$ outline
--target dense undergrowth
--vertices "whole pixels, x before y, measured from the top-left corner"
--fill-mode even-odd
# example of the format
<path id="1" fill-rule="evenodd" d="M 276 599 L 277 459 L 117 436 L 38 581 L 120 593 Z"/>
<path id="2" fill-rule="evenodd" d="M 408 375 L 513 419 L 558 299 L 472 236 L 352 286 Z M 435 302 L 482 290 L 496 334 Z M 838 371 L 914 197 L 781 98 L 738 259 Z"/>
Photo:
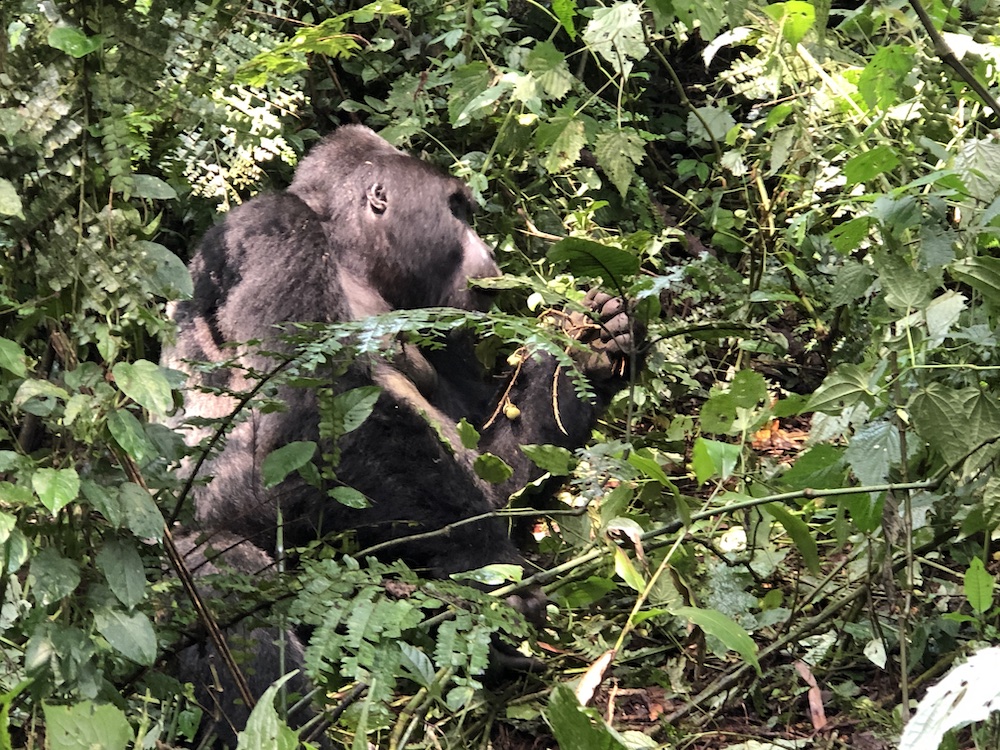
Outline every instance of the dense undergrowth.
<path id="1" fill-rule="evenodd" d="M 179 378 L 156 365 L 159 342 L 172 335 L 164 305 L 192 291 L 183 260 L 219 211 L 287 179 L 296 160 L 319 136 L 342 122 L 361 121 L 468 181 L 482 207 L 476 229 L 495 243 L 507 280 L 496 321 L 468 320 L 497 346 L 547 338 L 534 316 L 596 282 L 639 301 L 651 342 L 642 373 L 618 399 L 592 447 L 575 456 L 540 450 L 539 465 L 570 478 L 532 553 L 551 601 L 548 627 L 535 635 L 494 600 L 451 582 L 427 583 L 399 566 L 359 566 L 348 540 L 317 550 L 299 577 L 226 581 L 255 612 L 317 627 L 307 664 L 336 712 L 332 735 L 352 747 L 716 747 L 891 747 L 922 690 L 964 656 L 998 639 L 994 537 L 1000 516 L 997 316 L 1000 311 L 1000 147 L 994 138 L 1000 6 L 992 0 L 945 3 L 673 2 L 468 0 L 455 3 L 243 2 L 10 0 L 0 7 L 0 622 L 0 747 L 186 747 L 198 718 L 161 666 L 192 620 L 183 593 L 165 563 L 166 522 L 191 515 L 176 468 L 185 450 L 181 437 L 160 422 L 179 399 Z M 499 628 L 545 662 L 546 672 L 482 686 L 490 635 Z M 289 742 L 267 699 L 245 739 L 249 748 Z M 951 747 L 996 747 L 996 725 L 988 722 L 947 740 Z M 385 326 L 428 334 L 455 321 L 402 315 Z"/>

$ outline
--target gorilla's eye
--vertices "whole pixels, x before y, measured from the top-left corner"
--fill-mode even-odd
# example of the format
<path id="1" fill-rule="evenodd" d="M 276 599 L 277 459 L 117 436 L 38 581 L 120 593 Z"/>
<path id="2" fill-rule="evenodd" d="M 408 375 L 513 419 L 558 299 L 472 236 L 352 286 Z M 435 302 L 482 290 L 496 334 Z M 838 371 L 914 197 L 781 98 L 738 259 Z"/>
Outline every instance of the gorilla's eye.
<path id="1" fill-rule="evenodd" d="M 462 193 L 456 192 L 449 197 L 449 207 L 452 214 L 461 221 L 467 224 L 471 224 L 472 214 L 472 208 L 466 196 Z"/>

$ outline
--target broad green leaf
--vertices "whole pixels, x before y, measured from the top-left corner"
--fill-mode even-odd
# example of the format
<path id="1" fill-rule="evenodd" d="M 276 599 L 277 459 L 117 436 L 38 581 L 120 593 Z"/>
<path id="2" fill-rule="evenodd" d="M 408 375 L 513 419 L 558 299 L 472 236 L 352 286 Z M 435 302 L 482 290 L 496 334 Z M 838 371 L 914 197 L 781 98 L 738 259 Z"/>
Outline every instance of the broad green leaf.
<path id="1" fill-rule="evenodd" d="M 731 476 L 739 461 L 741 450 L 741 445 L 724 443 L 699 437 L 695 441 L 692 456 L 692 466 L 695 471 L 697 482 L 701 484 L 714 477 L 724 480 Z"/>
<path id="2" fill-rule="evenodd" d="M 725 435 L 739 431 L 735 426 L 737 404 L 730 392 L 720 392 L 712 394 L 702 407 L 699 413 L 700 426 L 703 433 L 721 435 Z"/>
<path id="3" fill-rule="evenodd" d="M 478 61 L 456 68 L 452 77 L 452 83 L 449 89 L 449 96 L 448 107 L 450 124 L 455 127 L 459 118 L 467 109 L 470 103 L 477 97 L 490 88 L 492 75 L 486 63 Z"/>
<path id="4" fill-rule="evenodd" d="M 76 562 L 62 556 L 53 548 L 47 547 L 38 551 L 32 559 L 29 570 L 30 586 L 38 603 L 43 606 L 47 606 L 68 596 L 77 588 L 81 580 L 79 567 Z"/>
<path id="5" fill-rule="evenodd" d="M 635 168 L 645 160 L 645 143 L 639 132 L 632 128 L 622 128 L 596 136 L 594 153 L 599 165 L 603 168 L 622 197 L 624 197 L 635 173 Z"/>
<path id="6" fill-rule="evenodd" d="M 547 253 L 547 258 L 554 263 L 567 263 L 569 272 L 579 277 L 602 278 L 606 284 L 615 287 L 623 287 L 626 280 L 638 273 L 640 262 L 639 258 L 626 250 L 609 246 L 579 237 L 567 237 L 554 244 Z"/>
<path id="7" fill-rule="evenodd" d="M 103 546 L 96 556 L 96 564 L 104 575 L 112 592 L 126 608 L 131 609 L 144 600 L 146 593 L 146 578 L 143 564 L 134 544 L 118 539 L 110 539 Z"/>
<path id="8" fill-rule="evenodd" d="M 860 530 L 866 533 L 871 533 L 880 527 L 882 520 L 882 512 L 885 500 L 885 493 L 858 493 L 839 497 L 840 504 L 846 509 L 855 525 Z"/>
<path id="9" fill-rule="evenodd" d="M 156 364 L 145 360 L 139 360 L 133 363 L 117 362 L 112 369 L 112 373 L 119 388 L 130 398 L 157 416 L 163 416 L 173 409 L 173 398 L 170 385 L 163 368 Z"/>
<path id="10" fill-rule="evenodd" d="M 418 647 L 400 640 L 399 645 L 402 655 L 401 665 L 411 679 L 422 687 L 430 688 L 435 681 L 435 675 L 436 671 L 430 658 Z"/>
<path id="11" fill-rule="evenodd" d="M 874 399 L 869 387 L 869 375 L 860 366 L 850 363 L 839 366 L 834 372 L 827 376 L 822 385 L 811 397 L 806 408 L 810 411 L 838 414 L 846 407 L 852 407 L 859 403 L 865 403 L 870 407 L 874 405 Z"/>
<path id="12" fill-rule="evenodd" d="M 572 689 L 561 683 L 552 691 L 548 706 L 544 713 L 544 717 L 551 728 L 560 748 L 567 750 L 626 750 L 625 745 L 618 740 L 617 733 L 613 733 L 596 710 L 582 707 Z"/>
<path id="13" fill-rule="evenodd" d="M 695 140 L 709 142 L 713 141 L 724 142 L 727 134 L 737 123 L 730 112 L 724 109 L 710 105 L 696 108 L 698 116 L 693 113 L 688 114 L 686 125 L 689 135 Z"/>
<path id="14" fill-rule="evenodd" d="M 949 464 L 959 459 L 974 447 L 973 439 L 981 432 L 981 425 L 971 423 L 971 404 L 977 393 L 975 389 L 952 389 L 942 383 L 932 382 L 914 394 L 907 409 L 916 432 Z"/>
<path id="15" fill-rule="evenodd" d="M 890 469 L 900 464 L 900 441 L 898 428 L 887 419 L 878 419 L 863 426 L 855 432 L 850 441 L 844 456 L 859 481 L 865 485 L 879 484 L 888 481 Z"/>
<path id="16" fill-rule="evenodd" d="M 635 567 L 632 561 L 623 549 L 619 547 L 615 547 L 615 572 L 629 587 L 638 592 L 642 592 L 645 589 L 646 583 L 643 577 Z"/>
<path id="17" fill-rule="evenodd" d="M 72 705 L 57 705 L 43 704 L 46 735 L 45 746 L 48 750 L 125 750 L 135 737 L 122 709 L 110 704 L 98 704 L 91 701 L 82 701 Z"/>
<path id="18" fill-rule="evenodd" d="M 987 572 L 982 561 L 979 557 L 973 557 L 964 576 L 964 592 L 974 612 L 981 615 L 993 605 L 993 595 L 995 587 L 995 581 L 992 575 Z"/>
<path id="19" fill-rule="evenodd" d="M 887 109 L 893 106 L 907 95 L 904 83 L 911 74 L 916 64 L 914 47 L 907 45 L 894 45 L 878 46 L 875 53 L 862 72 L 858 81 L 858 89 L 869 108 Z"/>
<path id="20" fill-rule="evenodd" d="M 369 507 L 370 503 L 367 497 L 359 491 L 351 487 L 343 486 L 338 486 L 331 489 L 328 494 L 333 499 L 339 503 L 347 507 L 358 509 Z"/>
<path id="21" fill-rule="evenodd" d="M 513 475 L 513 469 L 499 457 L 491 453 L 484 453 L 476 458 L 473 467 L 476 474 L 484 480 L 493 484 L 499 484 L 508 480 Z"/>
<path id="22" fill-rule="evenodd" d="M 552 5 L 552 9 L 558 20 L 569 36 L 571 40 L 575 40 L 576 36 L 576 30 L 573 22 L 577 9 L 575 0 L 553 0 Z"/>
<path id="23" fill-rule="evenodd" d="M 155 176 L 143 174 L 133 174 L 132 178 L 134 186 L 133 194 L 137 197 L 155 200 L 175 200 L 177 195 L 173 188 L 163 180 Z"/>
<path id="24" fill-rule="evenodd" d="M 597 8 L 584 30 L 582 36 L 590 50 L 598 54 L 606 60 L 618 75 L 628 74 L 632 67 L 632 60 L 640 60 L 648 53 L 639 9 L 637 5 L 631 2 L 617 2 L 609 7 Z"/>
<path id="25" fill-rule="evenodd" d="M 141 538 L 152 538 L 158 540 L 162 538 L 164 527 L 164 519 L 152 498 L 149 491 L 134 483 L 124 483 L 119 488 L 119 503 L 124 512 L 126 525 L 135 535 Z"/>
<path id="26" fill-rule="evenodd" d="M 77 498 L 80 487 L 79 476 L 74 468 L 58 469 L 40 468 L 32 476 L 31 481 L 33 489 L 44 506 L 54 515 Z"/>
<path id="27" fill-rule="evenodd" d="M 987 303 L 995 310 L 1000 310 L 1000 258 L 988 257 L 975 257 L 957 260 L 949 266 L 949 273 L 959 281 L 966 283 L 982 294 Z"/>
<path id="28" fill-rule="evenodd" d="M 753 666 L 760 676 L 762 673 L 756 654 L 756 645 L 744 629 L 731 619 L 720 612 L 714 610 L 689 607 L 682 607 L 674 610 L 675 615 L 686 619 L 722 642 L 725 647 L 738 653 Z"/>
<path id="29" fill-rule="evenodd" d="M 846 486 L 846 476 L 847 470 L 843 457 L 843 447 L 823 443 L 816 445 L 799 455 L 792 467 L 781 477 L 781 482 L 790 489 L 803 489 L 807 488 L 822 489 L 836 488 Z"/>
<path id="30" fill-rule="evenodd" d="M 14 216 L 20 219 L 24 220 L 23 208 L 21 199 L 14 185 L 8 179 L 0 178 L 0 215 L 5 216 Z"/>
<path id="31" fill-rule="evenodd" d="M 849 159 L 844 165 L 843 170 L 848 186 L 869 181 L 881 174 L 892 171 L 899 165 L 900 161 L 894 150 L 889 145 L 878 145 Z"/>
<path id="32" fill-rule="evenodd" d="M 27 373 L 26 357 L 20 346 L 15 341 L 0 337 L 0 368 L 8 371 L 19 377 L 26 377 Z"/>
<path id="33" fill-rule="evenodd" d="M 673 486 L 659 462 L 653 457 L 646 455 L 649 451 L 646 449 L 641 449 L 642 452 L 638 451 L 631 452 L 628 457 L 628 463 L 636 468 L 646 477 L 652 479 L 665 487 Z"/>
<path id="34" fill-rule="evenodd" d="M 540 41 L 526 56 L 524 62 L 524 68 L 535 75 L 549 99 L 557 100 L 562 98 L 571 88 L 575 80 L 568 67 L 565 56 L 551 41 Z"/>
<path id="35" fill-rule="evenodd" d="M 119 494 L 110 488 L 99 485 L 90 479 L 84 479 L 81 484 L 82 494 L 91 505 L 115 528 L 120 528 L 125 522 L 125 513 Z"/>
<path id="36" fill-rule="evenodd" d="M 568 476 L 576 465 L 576 460 L 570 451 L 563 447 L 552 445 L 521 445 L 520 449 L 535 465 L 554 476 Z"/>
<path id="37" fill-rule="evenodd" d="M 952 290 L 948 290 L 930 302 L 924 312 L 928 334 L 928 347 L 935 348 L 940 346 L 957 323 L 962 313 L 966 308 L 967 297 Z"/>
<path id="38" fill-rule="evenodd" d="M 129 411 L 125 409 L 115 409 L 108 414 L 107 423 L 109 431 L 117 444 L 132 458 L 140 465 L 144 464 L 149 459 L 156 455 L 156 449 L 148 438 L 141 422 Z"/>
<path id="39" fill-rule="evenodd" d="M 784 528 L 795 544 L 809 570 L 817 575 L 820 569 L 817 544 L 808 525 L 799 516 L 792 513 L 785 507 L 777 503 L 769 503 L 764 507 Z"/>
<path id="40" fill-rule="evenodd" d="M 782 36 L 792 45 L 796 45 L 800 42 L 815 23 L 815 9 L 811 3 L 800 0 L 789 0 L 785 2 L 773 3 L 763 7 L 763 11 L 776 22 L 780 25 Z"/>
<path id="41" fill-rule="evenodd" d="M 736 406 L 746 409 L 756 409 L 769 404 L 769 396 L 766 382 L 762 375 L 752 370 L 744 369 L 736 373 L 730 386 L 729 391 L 733 398 Z"/>
<path id="42" fill-rule="evenodd" d="M 496 563 L 473 570 L 453 574 L 449 577 L 455 580 L 470 580 L 486 586 L 498 586 L 510 582 L 519 583 L 523 577 L 523 570 L 520 565 Z"/>
<path id="43" fill-rule="evenodd" d="M 28 378 L 22 382 L 14 396 L 11 404 L 13 411 L 22 410 L 36 416 L 48 416 L 57 407 L 59 400 L 66 401 L 71 397 L 66 390 L 46 380 Z"/>
<path id="44" fill-rule="evenodd" d="M 382 390 L 379 386 L 364 386 L 346 391 L 336 396 L 333 400 L 333 407 L 335 416 L 341 420 L 342 434 L 348 433 L 358 428 L 371 414 Z"/>
<path id="45" fill-rule="evenodd" d="M 75 58 L 79 58 L 91 53 L 100 48 L 103 40 L 101 36 L 88 37 L 78 29 L 66 26 L 60 26 L 51 30 L 48 37 L 48 45 L 64 52 Z"/>
<path id="46" fill-rule="evenodd" d="M 139 240 L 135 244 L 149 262 L 153 265 L 154 269 L 148 281 L 150 287 L 154 293 L 169 300 L 178 300 L 191 298 L 193 294 L 193 281 L 189 270 L 179 257 L 161 244 L 149 241 Z"/>
<path id="47" fill-rule="evenodd" d="M 463 447 L 470 450 L 475 450 L 478 446 L 480 436 L 479 432 L 464 416 L 457 425 L 458 431 Z"/>
<path id="48" fill-rule="evenodd" d="M 271 452 L 263 461 L 261 465 L 261 475 L 266 489 L 272 488 L 281 482 L 290 474 L 310 462 L 315 454 L 317 446 L 314 441 L 296 441 L 287 444 Z"/>
<path id="49" fill-rule="evenodd" d="M 836 250 L 842 254 L 846 255 L 857 249 L 868 236 L 872 222 L 871 216 L 862 216 L 850 219 L 834 227 L 829 233 L 829 238 Z M 871 275 L 874 276 L 874 272 L 866 266 L 861 267 Z"/>
<path id="50" fill-rule="evenodd" d="M 117 610 L 99 609 L 94 614 L 95 627 L 114 649 L 129 659 L 139 664 L 148 666 L 153 664 L 156 659 L 157 651 L 156 637 L 148 617 L 139 611 L 129 615 Z"/>
<path id="51" fill-rule="evenodd" d="M 292 672 L 279 679 L 265 691 L 250 714 L 245 729 L 238 734 L 236 750 L 296 750 L 300 745 L 297 735 L 278 714 L 275 705 L 275 699 L 283 684 L 294 676 L 297 672 Z"/>

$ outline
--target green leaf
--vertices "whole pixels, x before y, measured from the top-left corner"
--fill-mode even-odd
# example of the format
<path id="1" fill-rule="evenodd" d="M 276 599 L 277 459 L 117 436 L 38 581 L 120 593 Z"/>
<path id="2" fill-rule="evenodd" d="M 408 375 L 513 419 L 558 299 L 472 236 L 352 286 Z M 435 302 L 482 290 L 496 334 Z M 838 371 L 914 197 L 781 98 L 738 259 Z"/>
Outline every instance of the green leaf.
<path id="1" fill-rule="evenodd" d="M 139 611 L 129 615 L 117 610 L 100 609 L 94 613 L 95 627 L 114 649 L 137 664 L 149 666 L 155 662 L 157 654 L 156 637 L 148 617 Z"/>
<path id="2" fill-rule="evenodd" d="M 0 215 L 7 216 L 14 216 L 20 219 L 24 220 L 23 208 L 21 199 L 13 183 L 6 179 L 0 177 Z"/>
<path id="3" fill-rule="evenodd" d="M 899 165 L 900 161 L 894 150 L 888 145 L 878 145 L 866 151 L 851 158 L 844 164 L 843 170 L 848 186 L 868 181 L 881 174 L 892 171 Z"/>
<path id="4" fill-rule="evenodd" d="M 46 735 L 44 744 L 48 750 L 124 750 L 132 742 L 134 735 L 123 711 L 114 705 L 83 701 L 72 705 L 55 705 L 43 704 Z"/>
<path id="5" fill-rule="evenodd" d="M 808 569 L 815 574 L 819 573 L 820 569 L 817 544 L 807 523 L 800 517 L 792 513 L 784 506 L 777 503 L 769 503 L 763 507 L 780 523 L 796 545 Z"/>
<path id="6" fill-rule="evenodd" d="M 315 454 L 317 447 L 316 443 L 312 441 L 296 441 L 287 444 L 271 452 L 263 461 L 261 465 L 261 474 L 265 489 L 269 489 L 280 483 L 290 474 L 310 462 Z"/>
<path id="7" fill-rule="evenodd" d="M 549 98 L 557 100 L 565 96 L 572 86 L 575 80 L 568 67 L 565 56 L 551 41 L 540 41 L 526 56 L 524 62 L 524 68 L 534 74 Z"/>
<path id="8" fill-rule="evenodd" d="M 457 122 L 461 116 L 468 117 L 468 109 L 471 103 L 484 92 L 490 88 L 492 75 L 485 62 L 476 61 L 460 67 L 456 68 L 452 76 L 452 83 L 449 89 L 448 109 L 449 113 L 449 121 L 452 126 L 457 126 Z"/>
<path id="9" fill-rule="evenodd" d="M 889 45 L 878 47 L 875 53 L 862 72 L 858 81 L 858 89 L 869 108 L 886 109 L 893 106 L 907 96 L 905 82 L 915 68 L 915 48 L 907 45 Z"/>
<path id="10" fill-rule="evenodd" d="M 45 468 L 40 468 L 32 476 L 31 480 L 33 489 L 44 506 L 54 515 L 77 498 L 80 486 L 79 476 L 74 468 L 59 469 Z"/>
<path id="11" fill-rule="evenodd" d="M 987 572 L 982 561 L 979 557 L 973 557 L 965 573 L 964 580 L 964 592 L 974 612 L 981 615 L 992 606 L 995 581 L 992 575 Z"/>
<path id="12" fill-rule="evenodd" d="M 170 385 L 163 368 L 156 364 L 145 360 L 139 360 L 133 363 L 117 362 L 112 369 L 112 373 L 119 388 L 130 398 L 157 416 L 163 416 L 173 409 L 173 398 Z"/>
<path id="13" fill-rule="evenodd" d="M 135 535 L 141 538 L 152 538 L 158 540 L 162 538 L 165 523 L 163 517 L 152 498 L 148 490 L 134 483 L 124 483 L 119 488 L 119 503 L 124 512 L 126 525 Z"/>
<path id="14" fill-rule="evenodd" d="M 672 483 L 660 464 L 656 459 L 646 454 L 649 449 L 639 449 L 641 450 L 631 452 L 628 457 L 628 463 L 638 469 L 644 476 L 657 482 L 664 487 L 671 487 Z"/>
<path id="15" fill-rule="evenodd" d="M 523 570 L 520 565 L 498 563 L 484 566 L 474 570 L 451 574 L 451 578 L 455 580 L 470 580 L 486 586 L 498 586 L 510 582 L 519 583 L 523 577 Z"/>
<path id="16" fill-rule="evenodd" d="M 124 606 L 130 609 L 136 606 L 146 597 L 146 579 L 142 560 L 133 544 L 117 539 L 109 539 L 95 557 L 98 568 L 104 575 L 112 592 Z"/>
<path id="17" fill-rule="evenodd" d="M 890 469 L 900 464 L 900 441 L 898 429 L 887 419 L 878 419 L 862 426 L 852 437 L 844 455 L 845 459 L 860 482 L 866 485 L 879 484 L 888 481 Z"/>
<path id="18" fill-rule="evenodd" d="M 158 243 L 142 240 L 137 240 L 135 246 L 153 266 L 153 271 L 148 281 L 151 290 L 156 294 L 170 300 L 190 299 L 193 294 L 193 281 L 189 270 L 179 257 L 164 246 Z"/>
<path id="19" fill-rule="evenodd" d="M 26 377 L 27 373 L 26 357 L 20 346 L 15 341 L 0 337 L 0 368 L 8 371 L 19 377 Z"/>
<path id="20" fill-rule="evenodd" d="M 575 108 L 568 104 L 558 110 L 556 114 L 538 126 L 535 139 L 536 147 L 544 154 L 542 165 L 551 175 L 560 172 L 575 164 L 586 141 L 586 132 L 584 119 L 575 112 Z"/>
<path id="21" fill-rule="evenodd" d="M 599 164 L 605 171 L 623 199 L 634 175 L 636 167 L 642 163 L 645 157 L 645 141 L 636 129 L 630 128 L 621 128 L 608 133 L 603 133 L 597 136 L 595 144 L 595 156 Z"/>
<path id="22" fill-rule="evenodd" d="M 576 237 L 567 237 L 554 244 L 547 253 L 547 258 L 554 263 L 566 263 L 570 273 L 579 277 L 602 278 L 607 285 L 615 287 L 623 287 L 627 279 L 638 273 L 640 262 L 639 258 L 626 250 L 605 245 L 587 239 Z"/>
<path id="23" fill-rule="evenodd" d="M 688 607 L 680 607 L 673 612 L 676 616 L 684 618 L 719 640 L 728 649 L 738 653 L 753 666 L 760 676 L 762 673 L 756 654 L 756 645 L 744 629 L 731 619 L 717 610 Z"/>
<path id="24" fill-rule="evenodd" d="M 459 422 L 457 426 L 458 431 L 463 447 L 470 450 L 475 450 L 478 446 L 480 435 L 479 431 L 464 417 Z"/>
<path id="25" fill-rule="evenodd" d="M 75 58 L 79 58 L 91 53 L 100 48 L 103 40 L 101 36 L 88 37 L 76 28 L 64 26 L 52 29 L 48 36 L 48 45 L 64 52 Z"/>
<path id="26" fill-rule="evenodd" d="M 553 0 L 552 5 L 552 9 L 562 26 L 568 34 L 571 40 L 575 40 L 576 36 L 576 30 L 573 21 L 577 11 L 575 0 Z"/>
<path id="27" fill-rule="evenodd" d="M 729 392 L 720 392 L 712 394 L 702 407 L 699 413 L 700 426 L 703 433 L 722 435 L 738 432 L 739 428 L 735 427 L 736 415 L 736 405 L 735 400 Z"/>
<path id="28" fill-rule="evenodd" d="M 977 425 L 970 425 L 971 403 L 976 394 L 976 389 L 956 390 L 938 382 L 932 382 L 914 394 L 907 409 L 917 434 L 949 464 L 958 460 L 974 447 L 970 439 L 980 432 Z"/>
<path id="29" fill-rule="evenodd" d="M 859 403 L 864 403 L 870 407 L 874 407 L 874 397 L 869 388 L 869 374 L 856 364 L 845 364 L 839 366 L 834 372 L 827 376 L 820 388 L 815 391 L 805 410 L 833 414 L 837 414 L 845 408 L 853 407 Z"/>
<path id="30" fill-rule="evenodd" d="M 553 445 L 521 445 L 520 449 L 535 465 L 554 476 L 568 476 L 576 466 L 576 460 L 568 449 Z"/>
<path id="31" fill-rule="evenodd" d="M 695 108 L 700 118 L 693 113 L 688 114 L 686 125 L 688 133 L 694 140 L 710 142 L 711 141 L 724 142 L 726 135 L 737 124 L 730 111 L 710 105 Z"/>
<path id="32" fill-rule="evenodd" d="M 716 477 L 724 481 L 730 476 L 740 460 L 741 450 L 740 445 L 724 443 L 699 437 L 695 441 L 692 454 L 692 464 L 699 484 L 706 482 L 709 478 Z"/>
<path id="33" fill-rule="evenodd" d="M 595 710 L 582 707 L 571 689 L 566 684 L 558 684 L 552 692 L 548 707 L 544 713 L 545 719 L 551 728 L 560 748 L 567 750 L 626 750 L 624 746 Z"/>
<path id="34" fill-rule="evenodd" d="M 995 310 L 1000 310 L 1000 258 L 988 257 L 976 257 L 962 259 L 954 262 L 947 268 L 952 276 L 958 280 L 967 284 L 982 294 L 986 302 Z"/>
<path id="35" fill-rule="evenodd" d="M 167 182 L 155 176 L 143 174 L 133 174 L 132 177 L 134 187 L 133 194 L 137 197 L 155 200 L 174 200 L 178 197 L 175 191 Z"/>
<path id="36" fill-rule="evenodd" d="M 584 30 L 582 36 L 589 49 L 598 54 L 606 60 L 618 75 L 628 74 L 632 67 L 631 59 L 640 61 L 648 52 L 642 25 L 642 20 L 638 6 L 631 2 L 617 2 L 609 7 L 597 8 Z"/>
<path id="37" fill-rule="evenodd" d="M 292 672 L 279 679 L 265 691 L 250 714 L 245 729 L 237 735 L 237 750 L 295 750 L 300 746 L 297 735 L 280 717 L 275 706 L 275 699 L 283 684 L 298 673 Z"/>
<path id="38" fill-rule="evenodd" d="M 345 486 L 338 486 L 331 489 L 328 494 L 333 499 L 344 506 L 352 508 L 359 509 L 370 507 L 371 504 L 366 496 L 359 491 L 351 487 Z"/>
<path id="39" fill-rule="evenodd" d="M 30 584 L 36 601 L 42 606 L 47 606 L 68 596 L 79 586 L 81 578 L 78 563 L 62 556 L 53 548 L 47 547 L 38 551 L 32 559 L 29 570 Z"/>
<path id="40" fill-rule="evenodd" d="M 811 3 L 800 0 L 789 0 L 785 2 L 774 3 L 763 7 L 763 11 L 776 22 L 780 24 L 782 35 L 791 45 L 796 45 L 800 42 L 815 23 L 815 9 Z"/>
<path id="41" fill-rule="evenodd" d="M 615 572 L 629 587 L 638 592 L 642 592 L 646 588 L 646 583 L 643 577 L 636 569 L 632 561 L 622 548 L 616 546 L 615 551 Z"/>
<path id="42" fill-rule="evenodd" d="M 382 390 L 379 386 L 364 386 L 346 391 L 336 396 L 333 400 L 333 408 L 335 417 L 341 420 L 342 434 L 348 433 L 358 428 L 371 414 Z"/>
<path id="43" fill-rule="evenodd" d="M 763 376 L 753 370 L 745 369 L 736 373 L 730 386 L 729 391 L 733 398 L 736 406 L 746 409 L 756 409 L 767 405 L 769 401 L 769 396 L 766 382 Z"/>
<path id="44" fill-rule="evenodd" d="M 499 484 L 508 480 L 513 475 L 513 469 L 499 457 L 491 453 L 484 453 L 476 458 L 473 467 L 476 474 L 484 480 L 493 484 Z"/>
<path id="45" fill-rule="evenodd" d="M 132 458 L 141 465 L 156 454 L 156 449 L 149 440 L 142 424 L 132 413 L 125 409 L 112 410 L 108 415 L 107 422 L 109 431 L 117 444 Z"/>

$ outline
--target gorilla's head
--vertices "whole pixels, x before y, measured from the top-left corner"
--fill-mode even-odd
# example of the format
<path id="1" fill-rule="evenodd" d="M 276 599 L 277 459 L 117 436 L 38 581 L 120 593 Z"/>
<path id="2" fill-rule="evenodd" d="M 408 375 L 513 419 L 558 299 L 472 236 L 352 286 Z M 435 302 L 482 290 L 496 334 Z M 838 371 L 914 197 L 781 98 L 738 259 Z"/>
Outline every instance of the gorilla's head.
<path id="1" fill-rule="evenodd" d="M 365 126 L 345 125 L 317 145 L 299 165 L 289 190 L 303 200 L 320 218 L 340 261 L 364 278 L 394 309 L 446 306 L 468 309 L 486 309 L 489 297 L 467 287 L 469 279 L 500 275 L 491 251 L 470 225 L 473 207 L 470 191 L 461 181 L 443 174 L 433 167 L 397 149 Z"/>

